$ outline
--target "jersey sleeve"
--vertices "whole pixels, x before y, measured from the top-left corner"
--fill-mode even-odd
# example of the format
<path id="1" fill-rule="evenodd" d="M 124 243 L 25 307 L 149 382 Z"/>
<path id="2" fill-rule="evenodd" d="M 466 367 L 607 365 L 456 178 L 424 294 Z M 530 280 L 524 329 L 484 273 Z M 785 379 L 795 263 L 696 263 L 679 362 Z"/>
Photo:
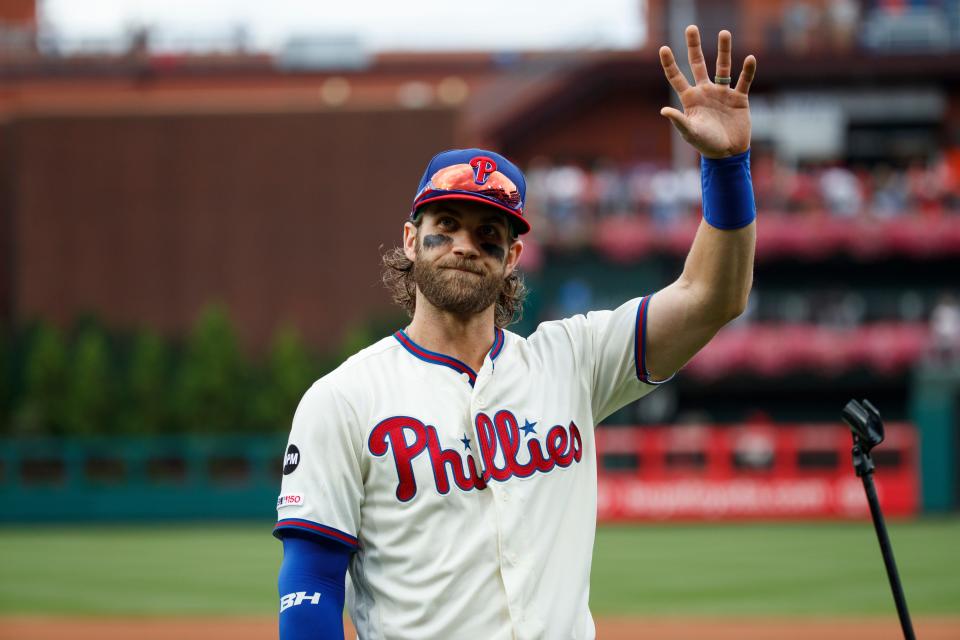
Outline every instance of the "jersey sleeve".
<path id="1" fill-rule="evenodd" d="M 592 311 L 585 315 L 570 319 L 575 337 L 581 343 L 580 362 L 582 375 L 589 376 L 588 383 L 592 391 L 592 409 L 597 423 L 627 404 L 642 397 L 667 380 L 653 380 L 646 368 L 646 318 L 650 305 L 656 303 L 652 295 L 633 299 L 613 310 Z"/>
<path id="2" fill-rule="evenodd" d="M 273 533 L 278 537 L 291 530 L 323 537 L 343 544 L 352 549 L 358 548 L 358 533 L 360 525 L 360 507 L 364 493 L 360 462 L 361 443 L 355 415 L 351 406 L 327 379 L 321 379 L 307 391 L 296 410 L 285 454 L 280 496 L 277 501 L 278 520 Z"/>

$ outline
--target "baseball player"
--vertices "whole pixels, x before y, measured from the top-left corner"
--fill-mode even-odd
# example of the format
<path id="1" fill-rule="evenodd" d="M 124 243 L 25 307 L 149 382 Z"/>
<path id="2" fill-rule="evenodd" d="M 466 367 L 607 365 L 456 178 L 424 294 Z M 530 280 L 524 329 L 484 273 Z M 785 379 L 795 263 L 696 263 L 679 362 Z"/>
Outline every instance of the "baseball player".
<path id="1" fill-rule="evenodd" d="M 689 84 L 666 46 L 659 51 L 662 67 L 684 108 L 660 111 L 702 155 L 704 217 L 679 278 L 661 291 L 627 301 L 619 307 L 541 324 L 527 339 L 505 330 L 522 302 L 523 288 L 516 271 L 530 225 L 524 216 L 525 178 L 505 156 L 479 149 L 446 150 L 429 161 L 403 229 L 403 246 L 385 257 L 386 281 L 413 318 L 407 327 L 357 353 L 307 390 L 296 412 L 285 456 L 275 535 L 283 540 L 284 556 L 279 577 L 281 640 L 343 638 L 342 614 L 345 598 L 360 639 L 587 639 L 596 637 L 588 602 L 597 495 L 596 423 L 665 381 L 745 307 L 751 281 L 755 236 L 755 210 L 749 172 L 750 121 L 747 95 L 757 62 L 748 56 L 735 86 L 731 86 L 731 34 L 721 31 L 715 79 L 710 80 L 695 26 L 685 34 L 695 84 Z"/>

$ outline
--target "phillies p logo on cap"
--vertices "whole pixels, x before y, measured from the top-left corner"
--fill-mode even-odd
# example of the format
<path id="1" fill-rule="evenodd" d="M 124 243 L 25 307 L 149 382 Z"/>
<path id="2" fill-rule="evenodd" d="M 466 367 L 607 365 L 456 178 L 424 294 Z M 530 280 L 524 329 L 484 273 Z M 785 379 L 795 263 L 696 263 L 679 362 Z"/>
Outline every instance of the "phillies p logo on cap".
<path id="1" fill-rule="evenodd" d="M 483 156 L 479 156 L 470 160 L 469 165 L 474 168 L 475 180 L 477 184 L 482 185 L 486 182 L 488 175 L 497 170 L 497 164 L 490 158 Z"/>

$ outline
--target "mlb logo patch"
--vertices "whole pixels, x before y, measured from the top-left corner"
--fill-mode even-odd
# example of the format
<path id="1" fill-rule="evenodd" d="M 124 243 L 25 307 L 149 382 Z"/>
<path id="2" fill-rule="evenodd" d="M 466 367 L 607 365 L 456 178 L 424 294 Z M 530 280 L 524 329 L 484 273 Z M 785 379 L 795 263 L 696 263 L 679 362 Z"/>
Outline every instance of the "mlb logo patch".
<path id="1" fill-rule="evenodd" d="M 279 496 L 277 502 L 277 509 L 292 506 L 300 506 L 304 504 L 304 498 L 303 494 L 290 494 Z"/>

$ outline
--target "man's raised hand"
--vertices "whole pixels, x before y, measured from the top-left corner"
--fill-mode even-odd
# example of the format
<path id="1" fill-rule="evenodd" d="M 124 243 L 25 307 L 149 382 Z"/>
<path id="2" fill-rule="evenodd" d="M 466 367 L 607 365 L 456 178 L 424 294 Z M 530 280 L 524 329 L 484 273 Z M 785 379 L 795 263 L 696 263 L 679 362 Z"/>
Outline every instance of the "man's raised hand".
<path id="1" fill-rule="evenodd" d="M 660 113 L 671 121 L 684 139 L 706 157 L 721 158 L 744 152 L 749 148 L 751 127 L 748 98 L 748 92 L 756 71 L 756 58 L 750 54 L 744 61 L 743 68 L 735 85 L 711 82 L 701 47 L 699 29 L 691 24 L 685 32 L 689 61 L 695 84 L 691 86 L 678 67 L 672 51 L 666 45 L 659 49 L 660 60 L 667 79 L 679 96 L 683 111 L 664 106 Z M 715 77 L 730 77 L 732 68 L 731 54 L 732 37 L 729 31 L 723 30 L 718 34 L 718 54 Z"/>

